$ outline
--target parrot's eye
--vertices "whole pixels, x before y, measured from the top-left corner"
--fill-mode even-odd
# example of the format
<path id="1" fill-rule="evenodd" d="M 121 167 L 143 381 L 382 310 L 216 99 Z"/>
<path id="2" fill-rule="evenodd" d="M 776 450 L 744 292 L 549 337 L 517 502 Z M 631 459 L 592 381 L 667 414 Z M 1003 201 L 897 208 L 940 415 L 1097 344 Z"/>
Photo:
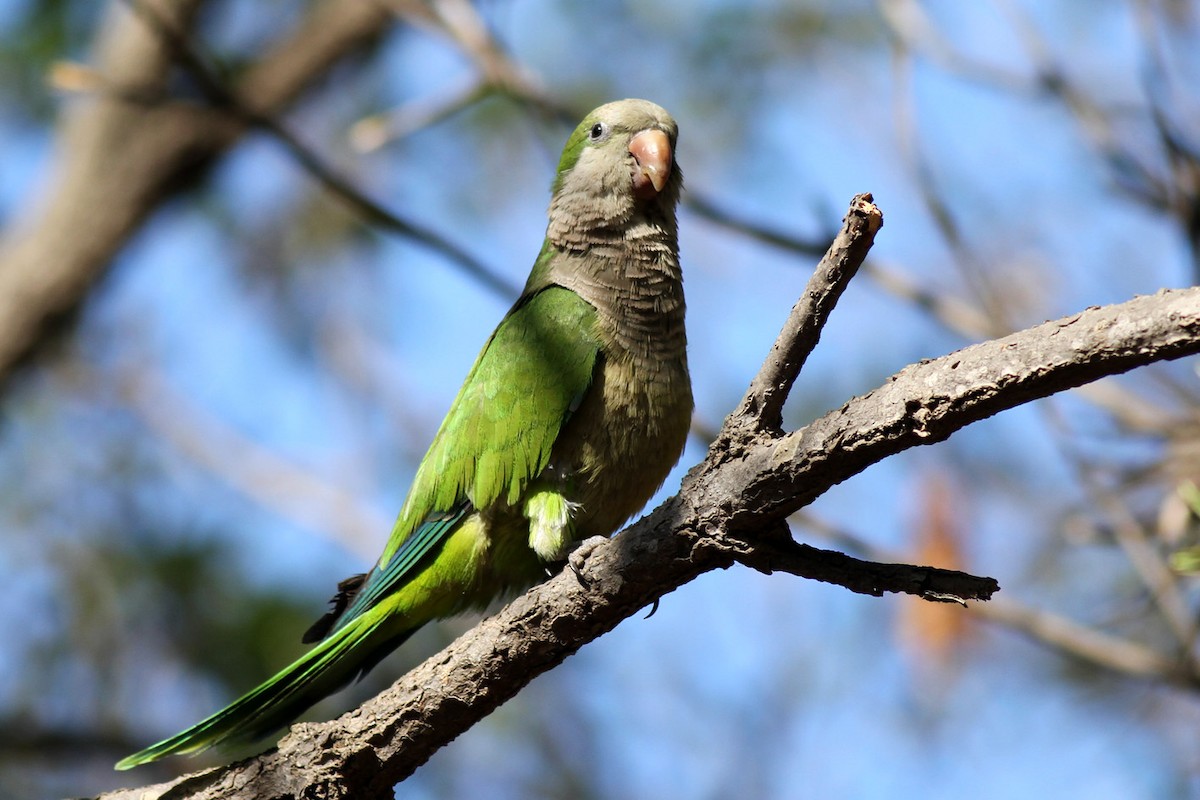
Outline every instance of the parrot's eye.
<path id="1" fill-rule="evenodd" d="M 591 128 L 589 134 L 591 141 L 598 141 L 606 135 L 608 131 L 608 125 L 597 121 Z"/>

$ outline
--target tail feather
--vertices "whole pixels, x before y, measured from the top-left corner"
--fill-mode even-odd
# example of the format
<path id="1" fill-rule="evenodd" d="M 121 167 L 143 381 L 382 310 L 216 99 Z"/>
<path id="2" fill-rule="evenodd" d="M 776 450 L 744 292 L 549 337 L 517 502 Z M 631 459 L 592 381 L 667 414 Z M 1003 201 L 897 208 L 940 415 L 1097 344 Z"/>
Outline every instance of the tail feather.
<path id="1" fill-rule="evenodd" d="M 286 725 L 315 703 L 365 674 L 370 668 L 414 632 L 416 628 L 388 635 L 379 629 L 387 616 L 367 614 L 339 629 L 274 676 L 221 710 L 178 734 L 127 757 L 116 764 L 116 769 L 124 770 L 171 755 L 196 753 L 221 744 L 253 742 Z"/>

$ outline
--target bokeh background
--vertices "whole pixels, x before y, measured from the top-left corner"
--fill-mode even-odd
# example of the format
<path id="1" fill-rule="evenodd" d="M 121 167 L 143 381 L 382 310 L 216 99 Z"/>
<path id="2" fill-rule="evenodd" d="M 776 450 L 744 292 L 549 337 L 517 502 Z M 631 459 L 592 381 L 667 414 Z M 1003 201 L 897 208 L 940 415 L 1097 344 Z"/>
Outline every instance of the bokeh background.
<path id="1" fill-rule="evenodd" d="M 0 795 L 14 800 L 87 794 L 162 778 L 220 759 L 178 760 L 118 775 L 112 762 L 220 707 L 300 652 L 299 636 L 344 576 L 366 569 L 379 551 L 417 462 L 479 348 L 512 299 L 540 246 L 551 173 L 569 123 L 600 102 L 633 95 L 656 100 L 676 115 L 688 197 L 680 215 L 696 405 L 695 435 L 660 497 L 669 495 L 746 388 L 854 193 L 871 190 L 886 217 L 869 265 L 845 295 L 788 403 L 788 425 L 800 426 L 910 363 L 1087 307 L 1195 282 L 1200 258 L 1200 11 L 1185 0 L 934 0 L 567 2 L 560 0 L 377 0 L 390 13 L 377 38 L 317 77 L 300 98 L 179 185 L 124 241 L 82 305 L 0 392 Z M 1169 555 L 1194 543 L 1200 385 L 1192 360 L 1137 371 L 976 424 L 946 442 L 886 460 L 823 496 L 794 521 L 798 539 L 874 558 L 917 560 L 997 576 L 1004 590 L 990 607 L 962 610 L 734 569 L 703 576 L 584 649 L 445 749 L 396 790 L 399 798 L 829 798 L 1200 797 L 1200 719 L 1196 579 L 1170 570 Z M 98 69 L 99 40 L 132 23 L 138 2 L 3 0 L 0 4 L 0 218 L 8 242 L 35 224 L 60 185 L 64 121 L 117 90 Z M 291 0 L 209 0 L 185 33 L 203 67 L 170 66 L 164 102 L 212 102 L 211 78 L 227 88 L 323 4 Z M 339 199 L 279 132 L 398 217 L 436 233 L 496 276 L 484 282 L 441 249 L 395 232 Z M 327 718 L 376 691 L 473 624 L 469 618 L 428 627 L 360 685 L 313 710 Z"/>

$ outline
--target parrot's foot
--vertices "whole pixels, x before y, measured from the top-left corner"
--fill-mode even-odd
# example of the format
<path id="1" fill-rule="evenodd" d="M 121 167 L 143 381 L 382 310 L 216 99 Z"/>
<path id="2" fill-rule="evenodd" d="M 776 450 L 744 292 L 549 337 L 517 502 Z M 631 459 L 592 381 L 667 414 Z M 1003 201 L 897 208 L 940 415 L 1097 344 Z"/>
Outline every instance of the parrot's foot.
<path id="1" fill-rule="evenodd" d="M 590 584 L 583 574 L 582 570 L 587 559 L 596 548 L 608 541 L 607 537 L 601 536 L 594 536 L 587 539 L 575 541 L 567 556 L 567 565 L 575 575 L 580 584 L 586 588 Z"/>

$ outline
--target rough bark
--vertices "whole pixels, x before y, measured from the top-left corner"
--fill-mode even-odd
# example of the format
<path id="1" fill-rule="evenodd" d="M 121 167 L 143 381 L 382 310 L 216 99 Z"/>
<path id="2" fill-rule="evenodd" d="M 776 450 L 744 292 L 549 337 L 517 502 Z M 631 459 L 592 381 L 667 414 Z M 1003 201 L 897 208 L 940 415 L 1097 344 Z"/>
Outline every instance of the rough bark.
<path id="1" fill-rule="evenodd" d="M 967 425 L 1008 408 L 1136 367 L 1200 352 L 1200 289 L 1174 290 L 1086 311 L 905 368 L 879 387 L 793 433 L 780 433 L 774 415 L 796 374 L 834 300 L 865 255 L 881 219 L 868 194 L 855 199 L 842 230 L 743 403 L 729 419 L 705 460 L 690 471 L 677 495 L 611 540 L 588 543 L 573 567 L 519 597 L 367 703 L 334 721 L 296 725 L 275 749 L 249 759 L 163 784 L 107 794 L 105 798 L 293 798 L 392 797 L 392 786 L 540 674 L 643 608 L 705 572 L 740 564 L 765 572 L 783 572 L 835 583 L 861 593 L 906 592 L 936 601 L 987 600 L 999 587 L 993 579 L 925 567 L 865 562 L 793 542 L 785 522 L 788 515 L 868 466 L 911 447 L 938 442 Z"/>

